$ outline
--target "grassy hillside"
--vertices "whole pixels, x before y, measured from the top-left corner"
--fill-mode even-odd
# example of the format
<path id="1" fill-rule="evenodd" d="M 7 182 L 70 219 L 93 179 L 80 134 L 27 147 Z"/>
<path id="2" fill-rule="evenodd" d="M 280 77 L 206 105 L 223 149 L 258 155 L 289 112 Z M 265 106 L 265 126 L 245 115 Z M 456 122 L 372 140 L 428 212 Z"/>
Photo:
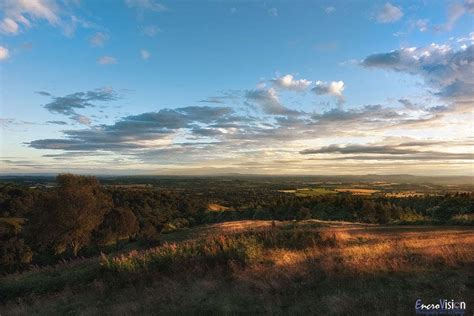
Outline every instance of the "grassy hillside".
<path id="1" fill-rule="evenodd" d="M 467 301 L 468 315 L 472 314 L 474 283 L 474 229 L 467 227 L 396 227 L 312 220 L 300 222 L 244 221 L 208 225 L 163 235 L 162 243 L 157 247 L 68 262 L 58 265 L 0 278 L 0 315 L 108 314 L 128 315 L 158 313 L 237 313 L 297 313 L 359 315 L 363 314 L 392 315 L 414 314 L 415 301 L 419 298 L 426 302 L 436 302 L 441 298 Z"/>

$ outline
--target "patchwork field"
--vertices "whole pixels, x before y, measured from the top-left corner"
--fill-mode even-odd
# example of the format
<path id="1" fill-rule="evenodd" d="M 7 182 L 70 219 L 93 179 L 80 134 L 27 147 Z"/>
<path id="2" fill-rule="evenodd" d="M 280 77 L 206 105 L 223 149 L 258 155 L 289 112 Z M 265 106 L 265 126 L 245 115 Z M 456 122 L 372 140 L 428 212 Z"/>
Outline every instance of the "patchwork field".
<path id="1" fill-rule="evenodd" d="M 369 189 L 348 188 L 347 188 L 338 188 L 340 189 L 335 189 L 335 191 L 343 193 L 350 193 L 354 195 L 371 195 L 375 193 L 379 192 L 379 190 Z"/>
<path id="2" fill-rule="evenodd" d="M 436 302 L 441 298 L 465 301 L 468 308 L 466 315 L 472 314 L 474 283 L 474 230 L 470 227 L 384 226 L 353 223 L 310 220 L 299 222 L 243 221 L 207 225 L 164 235 L 160 244 L 152 248 L 105 255 L 96 258 L 77 260 L 20 274 L 11 275 L 0 279 L 1 315 L 30 315 L 81 314 L 128 315 L 166 313 L 244 313 L 358 315 L 364 314 L 391 315 L 414 315 L 415 301 Z"/>

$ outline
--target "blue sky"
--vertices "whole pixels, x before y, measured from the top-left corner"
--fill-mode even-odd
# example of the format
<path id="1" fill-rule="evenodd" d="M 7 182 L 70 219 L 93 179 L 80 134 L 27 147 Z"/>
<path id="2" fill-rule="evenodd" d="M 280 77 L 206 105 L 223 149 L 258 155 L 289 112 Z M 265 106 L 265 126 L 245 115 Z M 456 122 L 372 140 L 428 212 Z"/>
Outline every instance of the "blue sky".
<path id="1" fill-rule="evenodd" d="M 277 174 L 340 174 L 359 173 L 472 174 L 473 41 L 474 1 L 265 1 L 182 1 L 172 2 L 149 0 L 83 1 L 7 0 L 0 3 L 1 151 L 0 173 L 70 172 L 95 173 L 211 174 L 231 172 Z"/>

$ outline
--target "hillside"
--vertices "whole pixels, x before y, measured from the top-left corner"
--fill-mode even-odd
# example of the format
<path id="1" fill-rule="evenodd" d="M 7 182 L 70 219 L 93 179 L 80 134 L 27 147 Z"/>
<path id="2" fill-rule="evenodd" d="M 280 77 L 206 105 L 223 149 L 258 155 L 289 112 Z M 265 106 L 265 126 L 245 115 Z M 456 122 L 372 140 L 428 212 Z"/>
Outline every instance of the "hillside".
<path id="1" fill-rule="evenodd" d="M 438 302 L 440 293 L 458 301 L 465 301 L 471 313 L 473 304 L 474 231 L 471 227 L 389 226 L 310 220 L 298 222 L 243 221 L 206 225 L 162 235 L 161 244 L 153 248 L 132 250 L 88 259 L 76 260 L 19 274 L 0 278 L 0 315 L 30 315 L 81 314 L 128 315 L 160 313 L 245 313 L 313 313 L 334 315 L 389 314 L 414 314 L 414 302 L 419 298 L 427 302 Z M 442 280 L 443 286 L 441 293 L 438 283 Z"/>

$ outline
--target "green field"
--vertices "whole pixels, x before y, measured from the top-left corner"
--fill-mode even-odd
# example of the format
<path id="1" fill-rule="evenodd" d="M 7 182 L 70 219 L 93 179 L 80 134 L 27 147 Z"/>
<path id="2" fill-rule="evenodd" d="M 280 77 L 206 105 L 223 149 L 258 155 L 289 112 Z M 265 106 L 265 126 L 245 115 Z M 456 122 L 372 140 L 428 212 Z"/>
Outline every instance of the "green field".
<path id="1" fill-rule="evenodd" d="M 300 197 L 304 197 L 319 196 L 331 194 L 335 194 L 339 193 L 335 191 L 330 189 L 322 188 L 300 188 L 302 189 L 288 190 L 280 190 L 280 192 L 288 193 L 292 193 Z"/>

